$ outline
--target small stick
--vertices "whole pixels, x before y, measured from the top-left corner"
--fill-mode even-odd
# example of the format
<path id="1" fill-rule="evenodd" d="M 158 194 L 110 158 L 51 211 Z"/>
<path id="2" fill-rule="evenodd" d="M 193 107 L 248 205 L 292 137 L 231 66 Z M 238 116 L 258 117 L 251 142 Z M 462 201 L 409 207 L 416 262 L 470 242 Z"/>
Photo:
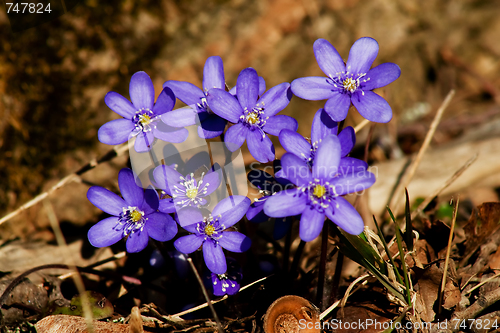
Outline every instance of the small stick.
<path id="1" fill-rule="evenodd" d="M 369 123 L 370 123 L 370 121 L 366 119 L 365 119 L 359 123 L 359 124 L 354 127 L 355 134 L 356 133 L 357 133 Z"/>
<path id="2" fill-rule="evenodd" d="M 207 307 L 209 303 L 205 303 L 200 305 L 184 311 L 173 315 L 168 316 L 167 318 L 178 317 L 194 312 Z M 272 276 L 271 274 L 270 276 L 264 277 L 240 288 L 241 289 L 237 292 L 240 292 L 256 284 L 265 280 L 271 276 Z M 224 295 L 223 297 L 210 303 L 215 304 L 221 302 L 225 300 L 230 297 L 228 295 Z"/>
<path id="3" fill-rule="evenodd" d="M 87 294 L 85 292 L 85 288 L 83 280 L 77 269 L 70 251 L 67 246 L 67 244 L 61 230 L 55 213 L 52 205 L 48 199 L 44 201 L 44 206 L 45 210 L 50 222 L 58 244 L 65 251 L 63 251 L 67 256 L 68 262 L 72 262 L 69 266 L 75 273 L 72 277 L 74 281 L 78 291 L 82 299 L 82 305 L 83 313 L 87 327 L 90 333 L 94 333 L 94 328 L 92 323 L 93 319 L 92 312 Z"/>
<path id="4" fill-rule="evenodd" d="M 441 314 L 442 310 L 442 305 L 446 280 L 450 254 L 455 225 L 457 216 L 459 202 L 459 198 L 457 198 L 454 209 L 449 237 L 447 250 L 443 275 L 441 286 L 439 293 L 438 302 L 438 314 Z"/>
<path id="5" fill-rule="evenodd" d="M 115 146 L 112 150 L 109 151 L 98 160 L 94 159 L 89 162 L 74 173 L 67 176 L 62 179 L 55 185 L 46 191 L 38 195 L 15 210 L 0 219 L 0 225 L 5 222 L 9 220 L 23 211 L 33 206 L 41 201 L 46 198 L 55 191 L 61 188 L 70 183 L 75 182 L 81 182 L 81 178 L 79 176 L 88 171 L 94 168 L 98 165 L 102 163 L 110 160 L 115 157 L 123 155 L 124 152 L 128 150 L 128 146 L 125 142 L 125 144 Z"/>
<path id="6" fill-rule="evenodd" d="M 455 94 L 455 90 L 453 88 L 448 94 L 439 108 L 431 125 L 429 129 L 422 145 L 414 161 L 410 166 L 404 181 L 404 183 L 399 185 L 398 191 L 393 192 L 395 193 L 393 197 L 389 206 L 392 207 L 394 206 L 393 212 L 394 216 L 398 215 L 399 208 L 401 200 L 398 194 L 400 189 L 408 188 L 408 186 L 412 179 L 421 161 L 424 154 L 429 146 L 435 132 L 444 112 L 450 103 L 452 99 Z"/>
<path id="7" fill-rule="evenodd" d="M 317 296 L 316 294 L 317 303 L 320 309 L 323 310 L 323 299 L 325 279 L 326 269 L 326 263 L 328 240 L 328 221 L 325 221 L 323 226 L 322 235 L 321 249 L 319 267 L 318 281 L 317 290 Z"/>
<path id="8" fill-rule="evenodd" d="M 422 202 L 412 214 L 411 217 L 412 220 L 417 216 L 419 212 L 423 211 L 428 204 L 445 189 L 451 184 L 466 170 L 474 163 L 478 156 L 477 152 L 473 157 L 472 157 L 459 169 L 440 187 L 437 189 Z"/>
<path id="9" fill-rule="evenodd" d="M 488 278 L 472 288 L 464 293 L 464 295 L 466 295 L 473 292 L 475 290 L 479 288 L 483 285 L 500 276 L 500 272 L 494 275 L 489 278 Z"/>
<path id="10" fill-rule="evenodd" d="M 207 291 L 201 278 L 191 258 L 189 256 L 187 259 L 193 271 L 202 290 L 202 292 L 212 313 L 214 318 L 216 322 L 219 333 L 224 333 L 224 331 L 222 328 L 221 323 L 211 301 Z"/>

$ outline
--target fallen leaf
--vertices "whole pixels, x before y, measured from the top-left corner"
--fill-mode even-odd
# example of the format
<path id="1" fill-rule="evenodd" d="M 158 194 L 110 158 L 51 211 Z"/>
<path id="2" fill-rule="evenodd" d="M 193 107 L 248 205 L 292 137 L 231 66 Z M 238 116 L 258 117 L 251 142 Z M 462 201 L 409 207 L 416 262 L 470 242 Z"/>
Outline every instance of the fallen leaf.
<path id="1" fill-rule="evenodd" d="M 61 315 L 53 315 L 44 318 L 35 325 L 37 333 L 89 333 L 85 318 L 77 316 Z M 129 325 L 123 324 L 118 324 L 106 322 L 93 321 L 92 326 L 93 324 L 94 333 L 129 333 Z"/>

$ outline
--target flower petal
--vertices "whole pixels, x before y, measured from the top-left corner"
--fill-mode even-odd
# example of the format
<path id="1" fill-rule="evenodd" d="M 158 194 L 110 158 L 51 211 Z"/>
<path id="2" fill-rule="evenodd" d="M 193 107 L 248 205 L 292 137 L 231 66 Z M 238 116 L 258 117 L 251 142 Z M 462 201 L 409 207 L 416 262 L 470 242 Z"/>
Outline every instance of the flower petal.
<path id="1" fill-rule="evenodd" d="M 389 122 L 392 118 L 392 110 L 386 100 L 377 94 L 371 91 L 365 91 L 363 95 L 360 91 L 357 91 L 352 95 L 351 100 L 353 104 L 361 115 L 368 120 L 375 122 L 381 123 L 385 123 Z"/>
<path id="2" fill-rule="evenodd" d="M 218 240 L 220 246 L 225 249 L 232 252 L 237 252 L 239 253 L 247 251 L 250 247 L 251 243 L 251 239 L 243 234 L 235 231 L 224 231 L 221 236 Z"/>
<path id="3" fill-rule="evenodd" d="M 295 155 L 291 153 L 287 153 L 282 156 L 281 162 L 282 168 L 279 176 L 289 180 L 296 185 L 299 186 L 309 183 L 312 177 L 311 172 L 308 165 L 304 159 Z"/>
<path id="4" fill-rule="evenodd" d="M 350 73 L 356 74 L 367 73 L 369 70 L 378 53 L 379 46 L 376 40 L 372 38 L 368 37 L 364 37 L 357 40 L 353 45 L 350 50 L 348 60 L 346 66 L 346 71 Z"/>
<path id="5" fill-rule="evenodd" d="M 191 235 L 184 236 L 177 239 L 174 243 L 174 247 L 180 252 L 187 254 L 189 254 L 199 249 L 202 245 L 204 241 L 204 240 L 203 236 L 200 236 L 195 234 L 191 234 Z"/>
<path id="6" fill-rule="evenodd" d="M 263 95 L 266 90 L 266 85 L 265 81 L 263 77 L 259 76 L 259 96 Z"/>
<path id="7" fill-rule="evenodd" d="M 366 77 L 362 77 L 362 82 L 359 89 L 366 90 L 371 90 L 385 86 L 389 84 L 398 78 L 401 74 L 401 70 L 399 66 L 393 63 L 383 63 L 373 68 L 367 73 Z"/>
<path id="8" fill-rule="evenodd" d="M 168 80 L 163 85 L 164 89 L 166 87 L 170 88 L 173 92 L 176 98 L 180 100 L 187 105 L 195 105 L 201 102 L 201 99 L 205 97 L 205 95 L 202 90 L 191 83 L 182 81 Z"/>
<path id="9" fill-rule="evenodd" d="M 207 100 L 208 104 L 213 112 L 219 116 L 233 123 L 237 123 L 240 117 L 243 113 L 243 109 L 238 101 L 235 97 L 224 90 L 220 89 L 211 89 L 207 95 Z"/>
<path id="10" fill-rule="evenodd" d="M 118 217 L 114 216 L 100 221 L 89 229 L 88 234 L 88 239 L 92 246 L 97 247 L 106 247 L 114 244 L 123 238 L 123 234 L 121 230 L 117 230 L 113 229 L 118 222 Z"/>
<path id="11" fill-rule="evenodd" d="M 172 110 L 175 104 L 176 98 L 173 92 L 170 88 L 166 87 L 161 91 L 161 92 L 157 99 L 152 111 L 156 115 L 160 115 Z"/>
<path id="12" fill-rule="evenodd" d="M 200 210 L 192 207 L 185 207 L 187 208 L 180 209 L 177 213 L 177 220 L 180 226 L 184 228 L 189 225 L 194 225 L 194 226 L 199 222 L 203 221 L 203 216 Z"/>
<path id="13" fill-rule="evenodd" d="M 98 186 L 93 186 L 88 189 L 87 196 L 88 200 L 95 206 L 100 209 L 109 214 L 117 216 L 123 212 L 123 207 L 127 207 L 127 203 L 120 197 L 116 194 L 102 187 Z"/>
<path id="14" fill-rule="evenodd" d="M 294 95 L 306 100 L 323 100 L 328 99 L 332 97 L 336 91 L 334 87 L 328 82 L 326 77 L 306 77 L 295 79 L 291 84 L 291 89 Z"/>
<path id="15" fill-rule="evenodd" d="M 228 121 L 216 115 L 210 114 L 203 120 L 198 128 L 198 134 L 200 138 L 209 139 L 219 136 L 223 133 Z"/>
<path id="16" fill-rule="evenodd" d="M 259 94 L 259 78 L 257 72 L 252 68 L 247 68 L 241 71 L 237 79 L 237 86 L 236 95 L 240 104 L 243 109 L 247 109 L 249 110 L 253 109 L 256 105 Z"/>
<path id="17" fill-rule="evenodd" d="M 363 220 L 360 215 L 352 205 L 345 199 L 341 197 L 336 197 L 331 203 L 329 208 L 325 209 L 326 216 L 333 222 L 346 232 L 354 235 L 358 235 L 363 232 L 364 226 Z"/>
<path id="18" fill-rule="evenodd" d="M 225 80 L 223 67 L 223 63 L 221 57 L 217 56 L 210 56 L 206 61 L 204 66 L 203 77 L 203 88 L 205 92 L 213 88 L 225 89 Z"/>
<path id="19" fill-rule="evenodd" d="M 150 237 L 158 241 L 164 242 L 172 239 L 178 233 L 177 224 L 170 215 L 161 213 L 152 213 L 147 216 L 148 219 L 145 225 L 145 229 Z"/>
<path id="20" fill-rule="evenodd" d="M 134 123 L 128 119 L 117 119 L 106 123 L 99 128 L 98 133 L 98 140 L 105 144 L 111 145 L 115 145 L 123 143 L 127 141 L 131 133 L 135 127 Z"/>
<path id="21" fill-rule="evenodd" d="M 338 172 L 338 170 L 340 159 L 340 154 L 341 150 L 340 143 L 337 136 L 331 135 L 323 139 L 318 148 L 313 162 L 312 172 L 313 178 L 319 178 L 325 180 L 329 180 L 335 177 Z"/>
<path id="22" fill-rule="evenodd" d="M 250 199 L 245 196 L 239 195 L 233 195 L 222 200 L 216 205 L 212 212 L 212 216 L 217 217 L 215 216 L 221 215 L 220 220 L 223 225 L 227 228 L 232 226 L 241 220 L 246 213 L 251 203 Z"/>
<path id="23" fill-rule="evenodd" d="M 211 241 L 206 241 L 203 246 L 203 252 L 204 260 L 207 266 L 210 271 L 216 274 L 224 274 L 227 269 L 226 259 L 221 246 L 217 245 Z"/>
<path id="24" fill-rule="evenodd" d="M 288 152 L 291 153 L 307 162 L 311 154 L 311 144 L 301 135 L 294 131 L 287 129 L 283 129 L 279 135 L 279 140 L 284 149 Z"/>
<path id="25" fill-rule="evenodd" d="M 278 136 L 283 129 L 287 129 L 292 131 L 296 131 L 298 129 L 298 125 L 297 121 L 293 118 L 289 116 L 285 115 L 278 115 L 269 117 L 266 121 L 266 123 L 263 127 L 263 131 L 272 135 Z"/>
<path id="26" fill-rule="evenodd" d="M 189 131 L 185 128 L 172 127 L 162 122 L 158 122 L 157 126 L 153 130 L 153 135 L 157 138 L 166 142 L 177 143 L 181 143 L 185 141 L 189 135 Z"/>
<path id="27" fill-rule="evenodd" d="M 154 143 L 154 135 L 152 131 L 147 131 L 149 132 L 141 132 L 136 136 L 136 140 L 134 144 L 134 148 L 136 152 L 140 153 L 149 151 Z"/>
<path id="28" fill-rule="evenodd" d="M 203 195 L 203 196 L 207 196 L 214 192 L 219 186 L 221 182 L 222 176 L 222 170 L 218 164 L 216 164 L 216 168 L 215 171 L 208 172 L 203 178 L 203 182 L 202 186 L 207 186 L 206 190 L 208 190 Z"/>
<path id="29" fill-rule="evenodd" d="M 238 123 L 230 127 L 229 127 L 225 134 L 224 139 L 226 146 L 229 150 L 233 152 L 239 149 L 244 142 L 249 131 L 247 127 L 242 123 Z"/>
<path id="30" fill-rule="evenodd" d="M 372 186 L 376 180 L 375 175 L 365 169 L 357 172 L 356 173 L 352 172 L 349 174 L 340 177 L 336 177 L 332 182 L 332 185 L 335 186 L 335 193 L 340 196 L 345 195 L 350 193 L 359 192 L 364 190 Z"/>
<path id="31" fill-rule="evenodd" d="M 275 218 L 273 233 L 273 239 L 278 240 L 282 238 L 287 234 L 290 229 L 292 225 L 292 220 L 289 216 L 285 218 Z"/>
<path id="32" fill-rule="evenodd" d="M 121 194 L 128 205 L 137 207 L 141 209 L 144 199 L 144 189 L 138 186 L 137 181 L 140 185 L 140 180 L 135 178 L 135 176 L 132 170 L 128 168 L 124 168 L 120 170 L 118 177 L 118 182 Z"/>
<path id="33" fill-rule="evenodd" d="M 251 205 L 250 206 L 246 214 L 247 219 L 252 222 L 255 223 L 261 223 L 265 221 L 269 220 L 269 217 L 265 214 L 263 210 L 265 202 L 261 201 L 257 202 L 255 202 Z"/>
<path id="34" fill-rule="evenodd" d="M 350 157 L 342 157 L 340 160 L 338 173 L 340 177 L 344 177 L 345 176 L 358 174 L 366 172 L 368 165 L 365 161 Z"/>
<path id="35" fill-rule="evenodd" d="M 106 105 L 112 110 L 121 116 L 128 119 L 132 119 L 135 114 L 136 110 L 131 102 L 121 95 L 112 91 L 107 93 L 104 100 Z"/>
<path id="36" fill-rule="evenodd" d="M 247 145 L 249 150 L 251 154 L 255 159 L 261 163 L 266 163 L 274 160 L 275 156 L 275 152 L 274 147 L 271 140 L 267 135 L 262 135 L 258 130 L 251 131 L 251 130 L 247 132 Z"/>
<path id="37" fill-rule="evenodd" d="M 339 54 L 337 50 L 327 40 L 323 39 L 319 39 L 314 42 L 313 47 L 316 59 L 319 66 L 324 73 L 329 77 L 333 77 L 337 76 L 337 73 L 341 73 L 345 72 L 345 67 L 344 62 L 342 58 Z"/>
<path id="38" fill-rule="evenodd" d="M 163 213 L 175 213 L 176 211 L 175 204 L 172 198 L 166 198 L 160 200 L 158 210 Z"/>
<path id="39" fill-rule="evenodd" d="M 153 109 L 155 96 L 153 83 L 149 75 L 142 71 L 135 73 L 131 78 L 129 87 L 129 91 L 132 103 L 137 110 L 144 108 Z"/>
<path id="40" fill-rule="evenodd" d="M 141 208 L 144 212 L 146 215 L 157 211 L 159 207 L 159 197 L 157 191 L 150 185 L 144 192 L 144 200 L 141 206 Z"/>
<path id="41" fill-rule="evenodd" d="M 161 189 L 166 190 L 167 193 L 170 194 L 173 192 L 174 188 L 181 180 L 182 175 L 177 171 L 173 167 L 164 165 L 160 165 L 154 169 L 153 174 L 155 181 L 160 187 Z"/>
<path id="42" fill-rule="evenodd" d="M 325 104 L 324 108 L 327 113 L 333 121 L 339 122 L 345 119 L 347 115 L 351 102 L 351 100 L 348 94 L 337 92 L 335 92 L 332 96 Z"/>
<path id="43" fill-rule="evenodd" d="M 146 248 L 148 244 L 149 238 L 148 232 L 144 229 L 141 231 L 139 231 L 129 234 L 127 239 L 126 246 L 127 252 L 132 253 L 140 252 L 141 251 Z"/>
<path id="44" fill-rule="evenodd" d="M 200 119 L 197 111 L 192 108 L 188 106 L 171 111 L 161 115 L 161 120 L 166 124 L 173 127 L 185 127 L 200 123 Z"/>
<path id="45" fill-rule="evenodd" d="M 341 156 L 343 157 L 350 153 L 350 152 L 354 146 L 356 141 L 356 136 L 354 130 L 351 126 L 349 126 L 345 128 L 338 134 L 338 138 L 341 146 Z"/>
<path id="46" fill-rule="evenodd" d="M 270 117 L 275 115 L 286 107 L 289 103 L 293 95 L 289 83 L 285 82 L 273 87 L 266 92 L 262 96 L 258 101 L 258 103 L 254 106 L 263 108 L 264 116 L 266 117 Z"/>
<path id="47" fill-rule="evenodd" d="M 311 142 L 318 142 L 322 139 L 331 134 L 337 135 L 338 128 L 338 124 L 330 117 L 326 111 L 322 108 L 317 111 L 313 119 L 311 130 Z"/>
<path id="48" fill-rule="evenodd" d="M 325 217 L 325 213 L 318 212 L 314 207 L 307 207 L 303 212 L 301 217 L 299 231 L 299 235 L 302 240 L 306 242 L 311 241 L 318 237 L 321 232 L 322 228 L 324 224 Z"/>
<path id="49" fill-rule="evenodd" d="M 264 205 L 264 211 L 268 216 L 273 217 L 284 217 L 297 215 L 301 214 L 306 207 L 306 203 L 307 197 L 298 189 L 288 189 L 283 191 L 279 192 L 272 196 L 267 199 Z"/>

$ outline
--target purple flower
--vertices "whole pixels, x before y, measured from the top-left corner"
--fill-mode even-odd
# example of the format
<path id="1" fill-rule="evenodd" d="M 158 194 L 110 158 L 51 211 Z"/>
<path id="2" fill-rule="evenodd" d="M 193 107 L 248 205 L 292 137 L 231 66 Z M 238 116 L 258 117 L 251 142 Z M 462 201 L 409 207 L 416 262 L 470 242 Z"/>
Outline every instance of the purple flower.
<path id="1" fill-rule="evenodd" d="M 188 135 L 188 131 L 184 128 L 179 128 L 168 126 L 159 121 L 160 116 L 172 110 L 175 103 L 175 97 L 173 93 L 170 89 L 163 89 L 155 104 L 154 101 L 154 89 L 153 84 L 150 78 L 146 73 L 141 71 L 133 75 L 130 82 L 129 91 L 132 103 L 121 95 L 113 91 L 108 93 L 105 97 L 105 103 L 109 108 L 124 118 L 122 119 L 113 120 L 101 126 L 98 132 L 98 138 L 100 142 L 111 145 L 115 145 L 123 143 L 135 136 L 136 140 L 134 146 L 137 152 L 145 152 L 150 150 L 155 138 L 168 142 L 179 143 L 185 141 Z"/>
<path id="2" fill-rule="evenodd" d="M 249 182 L 255 187 L 259 189 L 259 193 L 262 194 L 262 198 L 257 198 L 250 206 L 246 214 L 248 220 L 254 223 L 261 223 L 269 220 L 271 218 L 263 212 L 265 202 L 271 196 L 287 188 L 292 188 L 294 187 L 292 183 L 285 179 L 276 178 L 262 170 L 256 170 L 254 169 L 249 172 L 247 176 Z M 274 224 L 273 235 L 274 239 L 280 239 L 284 237 L 292 225 L 292 221 L 291 217 L 286 217 L 282 218 L 275 218 Z M 278 160 L 274 160 L 274 170 L 276 175 L 281 166 Z"/>
<path id="3" fill-rule="evenodd" d="M 328 114 L 323 109 L 319 109 L 315 115 L 312 125 L 310 142 L 296 132 L 285 129 L 280 132 L 279 138 L 281 144 L 286 151 L 295 155 L 303 160 L 306 165 L 312 166 L 319 145 L 326 136 L 331 135 L 337 135 L 338 124 L 332 120 Z M 362 170 L 367 169 L 368 165 L 364 161 L 347 156 L 354 146 L 356 139 L 355 133 L 353 128 L 349 126 L 341 131 L 338 135 L 341 148 L 341 158 L 339 166 L 339 172 L 344 173 L 348 173 L 352 169 Z M 282 170 L 276 176 L 283 177 Z"/>
<path id="4" fill-rule="evenodd" d="M 341 121 L 345 119 L 351 102 L 362 116 L 371 121 L 385 123 L 392 119 L 392 111 L 386 100 L 371 90 L 387 85 L 397 79 L 400 75 L 400 68 L 394 63 L 383 63 L 369 70 L 377 55 L 379 48 L 378 43 L 373 38 L 365 37 L 357 40 L 351 47 L 347 64 L 345 64 L 336 49 L 325 39 L 317 39 L 313 47 L 318 64 L 327 77 L 307 77 L 294 80 L 291 85 L 292 92 L 300 98 L 311 100 L 322 100 L 327 99 L 324 109 L 334 121 Z"/>
<path id="5" fill-rule="evenodd" d="M 240 283 L 242 279 L 242 274 L 240 266 L 235 259 L 227 257 L 227 262 L 227 272 L 223 274 L 219 274 L 211 273 L 211 281 L 213 289 L 213 294 L 216 296 L 224 296 L 225 294 L 232 295 L 236 294 L 240 288 Z"/>
<path id="6" fill-rule="evenodd" d="M 208 217 L 203 217 L 200 211 L 194 208 L 186 208 L 178 211 L 178 216 L 181 226 L 192 234 L 181 237 L 174 242 L 175 248 L 179 251 L 188 254 L 194 252 L 202 245 L 204 260 L 209 270 L 216 274 L 224 274 L 227 269 L 226 260 L 222 248 L 232 252 L 244 252 L 250 247 L 251 241 L 248 237 L 236 231 L 228 231 L 227 229 L 231 227 L 239 221 L 246 213 L 250 204 L 250 199 L 244 196 L 236 195 L 224 199 L 219 202 Z M 182 221 L 189 221 L 192 223 L 187 225 Z"/>
<path id="7" fill-rule="evenodd" d="M 212 168 L 212 170 L 206 174 L 202 173 L 200 179 L 196 179 L 193 172 L 184 176 L 171 166 L 160 165 L 155 168 L 153 172 L 155 183 L 167 194 L 173 198 L 167 202 L 165 198 L 161 202 L 166 202 L 162 205 L 160 202 L 160 212 L 172 213 L 177 209 L 188 207 L 200 207 L 207 204 L 206 198 L 218 188 L 221 182 L 221 178 L 218 171 L 214 171 L 218 166 Z"/>
<path id="8" fill-rule="evenodd" d="M 246 140 L 251 154 L 258 162 L 265 163 L 273 160 L 275 155 L 273 145 L 266 133 L 277 136 L 282 129 L 296 130 L 298 125 L 296 120 L 286 115 L 275 115 L 288 105 L 292 96 L 289 83 L 283 83 L 272 88 L 266 92 L 259 99 L 259 78 L 256 71 L 252 68 L 247 68 L 240 73 L 237 81 L 236 90 L 237 98 L 229 93 L 222 89 L 211 89 L 206 97 L 214 113 L 235 124 L 226 131 L 224 140 L 228 149 L 235 152 Z"/>
<path id="9" fill-rule="evenodd" d="M 199 123 L 198 131 L 198 135 L 202 138 L 208 139 L 216 137 L 222 134 L 226 126 L 227 121 L 212 112 L 206 98 L 208 91 L 213 88 L 225 89 L 225 82 L 222 59 L 218 56 L 212 56 L 207 59 L 204 67 L 203 80 L 203 90 L 188 82 L 170 80 L 165 82 L 163 86 L 172 89 L 176 97 L 189 106 L 175 110 L 161 118 L 167 125 L 174 126 L 190 126 Z"/>
<path id="10" fill-rule="evenodd" d="M 375 182 L 375 176 L 365 169 L 360 172 L 349 174 L 338 173 L 341 157 L 341 148 L 339 138 L 334 135 L 329 135 L 323 139 L 318 148 L 312 164 L 312 171 L 304 163 L 302 159 L 290 153 L 284 154 L 281 160 L 284 176 L 298 187 L 279 192 L 267 199 L 263 210 L 268 216 L 277 217 L 283 217 L 301 214 L 299 234 L 301 239 L 305 241 L 311 241 L 319 235 L 323 226 L 325 215 L 345 231 L 352 234 L 360 234 L 364 229 L 363 221 L 359 214 L 349 202 L 340 196 L 366 189 Z"/>
<path id="11" fill-rule="evenodd" d="M 126 246 L 128 252 L 139 252 L 147 246 L 149 237 L 159 241 L 167 241 L 173 238 L 177 232 L 177 225 L 170 215 L 157 212 L 159 201 L 157 192 L 152 189 L 144 189 L 136 184 L 136 180 L 132 170 L 125 168 L 119 172 L 118 181 L 123 200 L 116 194 L 102 187 L 94 186 L 88 190 L 87 197 L 94 205 L 112 216 L 100 221 L 89 230 L 88 237 L 91 244 L 96 247 L 105 247 L 114 244 L 128 235 Z"/>

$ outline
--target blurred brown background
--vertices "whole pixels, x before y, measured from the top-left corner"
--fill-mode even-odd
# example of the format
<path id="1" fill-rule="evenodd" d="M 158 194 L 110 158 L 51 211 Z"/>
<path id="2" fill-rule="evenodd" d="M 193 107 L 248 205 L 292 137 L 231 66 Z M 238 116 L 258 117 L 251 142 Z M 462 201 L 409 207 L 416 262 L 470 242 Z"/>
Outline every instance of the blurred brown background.
<path id="1" fill-rule="evenodd" d="M 170 79 L 188 81 L 200 86 L 204 61 L 213 54 L 223 58 L 227 84 L 233 86 L 242 68 L 252 66 L 265 78 L 268 87 L 303 76 L 323 75 L 315 62 L 312 45 L 317 38 L 327 38 L 346 60 L 352 42 L 363 36 L 371 36 L 379 42 L 380 51 L 375 63 L 394 62 L 402 68 L 402 75 L 396 82 L 378 91 L 392 105 L 394 117 L 390 124 L 377 126 L 377 135 L 388 138 L 393 148 L 398 138 L 400 150 L 371 156 L 372 162 L 394 157 L 394 152 L 411 153 L 418 149 L 436 109 L 451 88 L 457 88 L 457 94 L 433 143 L 438 146 L 463 133 L 473 126 L 489 121 L 498 115 L 500 76 L 500 3 L 495 0 L 462 1 L 440 0 L 413 1 L 401 0 L 298 0 L 212 1 L 208 0 L 114 1 L 86 0 L 58 19 L 24 31 L 12 33 L 4 10 L 0 11 L 0 216 L 5 215 L 87 162 L 113 148 L 97 142 L 97 130 L 103 123 L 119 117 L 105 106 L 104 95 L 112 89 L 128 97 L 128 83 L 133 72 L 144 70 L 150 75 L 158 92 L 163 82 Z M 92 219 L 98 211 L 84 198 L 88 185 L 73 184 L 54 194 L 52 200 L 60 219 L 82 224 Z M 0 227 L 2 240 L 15 235 L 29 235 L 47 224 L 40 204 Z M 284 112 L 299 119 L 299 132 L 308 137 L 313 114 L 324 102 L 312 102 L 294 98 Z M 125 165 L 126 158 L 121 158 L 87 174 L 82 178 L 110 188 L 116 185 L 117 171 Z M 357 124 L 361 119 L 353 112 L 347 124 Z"/>

